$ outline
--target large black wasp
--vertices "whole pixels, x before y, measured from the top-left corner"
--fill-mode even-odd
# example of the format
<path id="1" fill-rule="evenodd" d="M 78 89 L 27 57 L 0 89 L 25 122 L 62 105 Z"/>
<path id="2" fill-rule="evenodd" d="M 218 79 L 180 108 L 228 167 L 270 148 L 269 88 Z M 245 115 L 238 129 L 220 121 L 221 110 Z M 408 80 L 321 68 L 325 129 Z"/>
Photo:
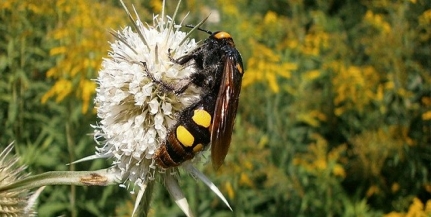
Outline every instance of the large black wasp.
<path id="1" fill-rule="evenodd" d="M 196 68 L 196 72 L 190 76 L 188 84 L 192 84 L 202 89 L 204 93 L 199 101 L 181 111 L 178 117 L 177 122 L 169 131 L 165 142 L 159 147 L 154 156 L 155 161 L 160 167 L 165 168 L 176 167 L 185 161 L 193 158 L 195 154 L 202 150 L 211 142 L 211 155 L 213 168 L 217 169 L 222 165 L 229 148 L 236 114 L 237 110 L 242 78 L 244 72 L 241 55 L 235 47 L 232 37 L 226 32 L 221 31 L 213 32 L 197 28 L 211 35 L 200 46 L 191 52 L 177 59 L 171 59 L 176 64 L 185 65 L 191 63 Z M 181 94 L 188 87 L 174 87 L 160 81 L 156 81 L 166 89 L 173 91 L 177 94 Z"/>

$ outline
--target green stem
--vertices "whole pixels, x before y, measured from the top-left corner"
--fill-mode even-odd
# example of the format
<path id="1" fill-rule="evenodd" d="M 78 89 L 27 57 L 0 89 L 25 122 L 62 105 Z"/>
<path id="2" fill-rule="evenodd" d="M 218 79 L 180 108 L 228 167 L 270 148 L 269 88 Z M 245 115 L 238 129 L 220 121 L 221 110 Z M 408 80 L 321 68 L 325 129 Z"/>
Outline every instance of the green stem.
<path id="1" fill-rule="evenodd" d="M 154 186 L 155 181 L 149 181 L 147 187 L 146 187 L 143 199 L 141 202 L 141 204 L 138 209 L 136 213 L 137 213 L 137 216 L 147 217 L 149 212 L 150 206 L 151 201 L 154 190 Z"/>
<path id="2" fill-rule="evenodd" d="M 117 184 L 121 182 L 116 176 L 110 169 L 102 169 L 104 170 L 90 171 L 54 171 L 28 177 L 15 182 L 9 185 L 0 187 L 0 192 L 15 190 L 31 189 L 36 188 L 43 186 L 50 185 L 67 185 L 90 186 L 105 186 L 110 185 Z"/>
<path id="3" fill-rule="evenodd" d="M 74 144 L 75 144 L 72 138 L 70 126 L 70 122 L 68 121 L 65 126 L 66 130 L 66 136 L 68 149 L 69 155 L 69 162 L 74 162 L 75 160 L 75 154 L 74 150 L 75 150 Z M 77 213 L 75 208 L 76 204 L 76 187 L 75 185 L 71 185 L 70 188 L 71 193 L 70 194 L 71 217 L 77 217 Z M 71 171 L 75 171 L 75 164 L 70 164 L 69 170 Z"/>

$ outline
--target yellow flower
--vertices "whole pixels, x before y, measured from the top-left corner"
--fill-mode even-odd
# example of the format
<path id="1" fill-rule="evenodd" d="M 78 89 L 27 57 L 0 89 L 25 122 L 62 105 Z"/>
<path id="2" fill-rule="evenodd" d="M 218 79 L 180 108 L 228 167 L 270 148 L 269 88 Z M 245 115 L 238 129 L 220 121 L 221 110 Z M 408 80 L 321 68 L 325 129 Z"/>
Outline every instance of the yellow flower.
<path id="1" fill-rule="evenodd" d="M 225 182 L 225 189 L 227 192 L 228 196 L 230 199 L 234 199 L 235 193 L 231 183 L 229 182 Z"/>
<path id="2" fill-rule="evenodd" d="M 291 71 L 296 70 L 298 65 L 294 63 L 282 63 L 280 55 L 275 51 L 262 44 L 256 42 L 252 42 L 253 52 L 251 57 L 247 63 L 247 75 L 243 79 L 243 86 L 245 87 L 253 83 L 262 81 L 267 82 L 270 88 L 274 93 L 278 93 L 280 90 L 279 82 L 279 78 L 284 78 L 289 79 L 291 76 Z"/>
<path id="3" fill-rule="evenodd" d="M 391 187 L 391 191 L 394 193 L 399 191 L 400 187 L 400 185 L 399 184 L 395 182 L 396 183 L 393 183 Z"/>
<path id="4" fill-rule="evenodd" d="M 346 149 L 346 145 L 342 145 L 333 149 L 328 153 L 328 145 L 326 140 L 321 136 L 315 133 L 312 137 L 317 141 L 309 145 L 307 153 L 301 154 L 297 154 L 293 159 L 293 164 L 298 166 L 302 166 L 304 169 L 313 174 L 318 174 L 324 172 L 329 171 L 336 176 L 344 178 L 347 174 L 341 164 L 337 163 Z"/>
<path id="5" fill-rule="evenodd" d="M 371 25 L 378 29 L 380 29 L 383 33 L 388 34 L 390 33 L 392 28 L 391 27 L 389 23 L 385 21 L 383 15 L 379 14 L 374 14 L 372 11 L 368 10 L 365 15 L 364 19 Z"/>
<path id="6" fill-rule="evenodd" d="M 425 207 L 421 200 L 417 198 L 414 198 L 412 203 L 409 208 L 407 213 L 405 213 L 391 212 L 383 216 L 386 217 L 424 217 L 431 216 L 431 200 L 428 200 L 425 205 Z"/>
<path id="7" fill-rule="evenodd" d="M 81 80 L 79 86 L 82 91 L 81 92 L 81 98 L 83 101 L 82 113 L 86 113 L 87 110 L 90 103 L 93 99 L 92 97 L 94 94 L 96 90 L 96 84 L 94 81 L 88 80 Z"/>
<path id="8" fill-rule="evenodd" d="M 319 70 L 309 70 L 311 71 L 307 71 L 304 75 L 304 78 L 311 81 L 312 80 L 313 80 L 319 77 L 321 74 Z"/>
<path id="9" fill-rule="evenodd" d="M 369 197 L 370 197 L 380 192 L 380 190 L 378 186 L 374 185 L 373 185 L 369 187 L 366 193 L 366 196 Z"/>
<path id="10" fill-rule="evenodd" d="M 418 217 L 425 216 L 423 211 L 424 209 L 424 205 L 419 198 L 415 198 L 414 197 L 413 202 L 410 206 L 406 215 L 406 217 Z"/>
<path id="11" fill-rule="evenodd" d="M 253 187 L 254 185 L 253 181 L 250 179 L 248 175 L 243 172 L 242 172 L 240 176 L 239 184 L 242 185 L 250 187 Z"/>
<path id="12" fill-rule="evenodd" d="M 340 164 L 336 164 L 333 169 L 332 173 L 336 176 L 343 178 L 347 177 L 346 176 L 346 173 L 344 169 Z"/>
<path id="13" fill-rule="evenodd" d="M 329 68 L 335 72 L 332 81 L 335 94 L 334 103 L 336 107 L 335 112 L 337 116 L 341 115 L 350 109 L 358 109 L 361 111 L 368 105 L 373 102 L 379 100 L 377 96 L 378 95 L 379 77 L 379 73 L 371 66 L 347 66 L 339 62 L 334 62 L 329 64 Z M 379 93 L 383 96 L 384 93 Z"/>
<path id="14" fill-rule="evenodd" d="M 277 15 L 276 13 L 272 11 L 268 11 L 265 15 L 264 19 L 263 21 L 264 25 L 272 25 L 272 24 L 277 22 Z"/>
<path id="15" fill-rule="evenodd" d="M 48 39 L 54 39 L 58 45 L 50 50 L 50 55 L 58 58 L 57 64 L 46 72 L 47 77 L 54 79 L 55 83 L 43 96 L 42 103 L 46 103 L 52 97 L 58 103 L 69 97 L 76 97 L 82 101 L 82 112 L 86 113 L 91 103 L 95 90 L 91 91 L 89 88 L 93 87 L 91 79 L 93 79 L 99 69 L 102 57 L 108 49 L 106 30 L 113 26 L 118 26 L 121 19 L 113 19 L 109 17 L 120 17 L 115 15 L 121 11 L 107 4 L 81 0 L 74 0 L 68 1 L 60 0 L 55 2 L 56 10 L 60 11 L 63 15 L 59 21 L 58 27 L 48 34 Z M 52 7 L 52 1 L 40 1 L 43 3 L 33 6 L 43 8 L 48 7 Z M 80 86 L 71 88 L 70 84 L 77 84 Z M 104 11 L 110 11 L 110 13 L 101 13 Z M 67 85 L 62 91 L 62 85 Z"/>
<path id="16" fill-rule="evenodd" d="M 427 111 L 422 114 L 422 119 L 426 121 L 429 120 L 431 120 L 431 110 Z"/>
<path id="17" fill-rule="evenodd" d="M 59 79 L 54 85 L 41 99 L 42 103 L 45 103 L 48 99 L 48 98 L 56 96 L 56 102 L 60 102 L 72 92 L 72 84 L 70 80 L 63 79 Z"/>
<path id="18" fill-rule="evenodd" d="M 150 3 L 150 4 L 152 8 L 155 13 L 161 13 L 163 7 L 162 2 L 163 1 L 157 0 L 151 0 Z"/>

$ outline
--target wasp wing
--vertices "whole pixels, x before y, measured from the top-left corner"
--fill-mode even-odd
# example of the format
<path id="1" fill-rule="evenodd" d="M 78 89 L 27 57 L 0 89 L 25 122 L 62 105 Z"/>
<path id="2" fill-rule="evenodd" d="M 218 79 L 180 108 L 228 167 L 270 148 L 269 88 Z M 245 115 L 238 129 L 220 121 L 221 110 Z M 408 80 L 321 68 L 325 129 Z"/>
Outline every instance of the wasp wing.
<path id="1" fill-rule="evenodd" d="M 234 55 L 227 55 L 225 61 L 223 75 L 220 88 L 218 95 L 214 113 L 213 115 L 211 139 L 211 156 L 213 168 L 217 170 L 222 165 L 229 148 L 236 114 L 237 110 L 242 78 L 243 70 L 242 62 L 238 53 Z"/>

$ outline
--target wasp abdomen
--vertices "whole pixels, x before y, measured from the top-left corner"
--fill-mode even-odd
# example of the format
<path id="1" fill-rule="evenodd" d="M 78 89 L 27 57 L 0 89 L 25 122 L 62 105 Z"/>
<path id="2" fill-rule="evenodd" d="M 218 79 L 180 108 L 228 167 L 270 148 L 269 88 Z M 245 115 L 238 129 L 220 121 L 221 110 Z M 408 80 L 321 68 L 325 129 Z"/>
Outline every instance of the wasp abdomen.
<path id="1" fill-rule="evenodd" d="M 204 149 L 204 147 L 208 145 L 210 141 L 210 130 L 212 118 L 210 111 L 206 110 L 207 105 L 198 104 L 198 105 L 186 110 L 182 112 L 179 119 L 179 123 L 175 125 L 168 135 L 166 142 L 157 151 L 155 155 L 156 164 L 164 168 L 174 167 L 179 165 L 185 161 L 192 159 L 195 155 L 197 153 Z"/>

